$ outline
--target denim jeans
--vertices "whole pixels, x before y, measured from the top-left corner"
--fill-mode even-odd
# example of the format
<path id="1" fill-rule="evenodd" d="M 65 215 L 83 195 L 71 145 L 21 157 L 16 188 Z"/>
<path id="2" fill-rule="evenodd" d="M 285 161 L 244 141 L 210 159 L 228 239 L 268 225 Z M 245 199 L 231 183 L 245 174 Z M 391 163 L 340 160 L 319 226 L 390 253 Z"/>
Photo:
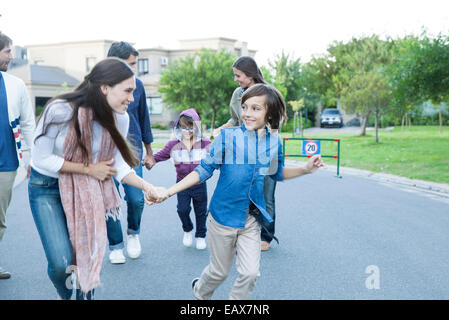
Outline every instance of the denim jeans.
<path id="1" fill-rule="evenodd" d="M 122 185 L 125 192 L 125 196 L 124 198 L 127 203 L 127 221 L 128 225 L 127 232 L 129 234 L 139 234 L 142 215 L 145 203 L 144 200 L 144 195 L 141 189 L 136 188 L 124 183 Z M 106 221 L 109 245 L 109 249 L 111 250 L 124 248 L 123 235 L 120 219 L 115 220 L 109 217 Z M 139 167 L 135 168 L 134 169 L 137 175 L 142 178 L 142 166 L 140 163 Z M 114 179 L 118 191 L 119 189 L 119 182 Z"/>
<path id="2" fill-rule="evenodd" d="M 189 232 L 193 230 L 193 226 L 192 222 L 190 218 L 191 206 L 191 201 L 193 204 L 195 215 L 196 227 L 195 238 L 205 238 L 206 234 L 207 202 L 207 188 L 206 183 L 200 183 L 202 184 L 195 185 L 187 189 L 182 191 L 177 194 L 177 201 L 178 199 L 177 209 L 178 215 L 182 223 L 182 227 L 185 232 Z"/>
<path id="3" fill-rule="evenodd" d="M 275 220 L 276 216 L 275 209 L 275 195 L 276 181 L 268 176 L 264 177 L 264 198 L 266 205 L 266 209 L 270 216 L 272 217 L 273 221 L 272 223 L 264 222 L 264 226 L 273 236 L 275 233 Z M 273 239 L 262 227 L 261 234 L 261 240 L 270 243 Z"/>
<path id="4" fill-rule="evenodd" d="M 71 284 L 71 273 L 74 269 L 72 248 L 68 233 L 66 217 L 62 205 L 59 190 L 58 179 L 43 175 L 31 168 L 30 177 L 28 187 L 30 205 L 32 213 L 43 247 L 48 263 L 48 275 L 57 291 L 58 295 L 63 299 L 70 299 L 74 288 L 76 292 L 76 299 L 81 300 L 85 298 L 79 289 Z M 93 299 L 93 293 L 89 292 L 86 298 Z"/>

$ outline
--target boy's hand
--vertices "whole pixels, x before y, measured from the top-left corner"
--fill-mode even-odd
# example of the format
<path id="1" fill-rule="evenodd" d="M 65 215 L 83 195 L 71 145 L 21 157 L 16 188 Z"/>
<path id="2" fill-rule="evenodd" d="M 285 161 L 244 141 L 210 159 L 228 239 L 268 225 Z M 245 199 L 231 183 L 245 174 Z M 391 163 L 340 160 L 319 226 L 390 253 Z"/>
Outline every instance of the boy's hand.
<path id="1" fill-rule="evenodd" d="M 151 190 L 150 191 L 145 193 L 145 200 L 148 205 L 152 205 L 155 204 L 160 203 L 165 200 L 169 197 L 169 194 L 167 189 L 163 187 L 156 187 Z"/>
<path id="2" fill-rule="evenodd" d="M 320 155 L 313 155 L 307 163 L 305 167 L 308 172 L 311 173 L 315 172 L 317 169 L 324 166 L 324 164 Z"/>

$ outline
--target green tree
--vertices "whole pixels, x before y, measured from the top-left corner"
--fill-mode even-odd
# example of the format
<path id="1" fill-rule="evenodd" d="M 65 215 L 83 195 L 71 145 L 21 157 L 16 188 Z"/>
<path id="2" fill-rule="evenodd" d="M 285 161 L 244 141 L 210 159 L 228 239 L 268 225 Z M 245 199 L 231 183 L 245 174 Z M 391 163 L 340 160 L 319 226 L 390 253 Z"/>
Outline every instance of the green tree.
<path id="1" fill-rule="evenodd" d="M 389 77 L 390 85 L 392 89 L 392 103 L 391 114 L 394 119 L 401 122 L 402 127 L 410 121 L 410 115 L 417 106 L 415 97 L 413 98 L 414 94 L 411 87 L 401 80 L 409 69 L 405 69 L 403 64 L 404 58 L 408 53 L 411 47 L 416 46 L 419 40 L 417 36 L 407 36 L 405 37 L 396 39 L 392 41 L 392 62 L 387 68 L 387 74 Z"/>
<path id="2" fill-rule="evenodd" d="M 270 84 L 277 88 L 283 96 L 285 101 L 296 101 L 304 96 L 303 80 L 301 74 L 301 67 L 300 58 L 296 59 L 282 51 L 280 55 L 278 55 L 272 60 L 268 62 L 271 73 L 271 80 Z M 293 116 L 293 110 L 291 105 L 287 102 L 287 116 L 291 119 Z"/>
<path id="3" fill-rule="evenodd" d="M 294 111 L 293 126 L 292 125 L 293 130 L 292 135 L 295 136 L 295 131 L 298 126 L 301 129 L 300 130 L 301 138 L 303 135 L 303 129 L 302 116 L 302 112 L 305 107 L 305 103 L 304 98 L 294 101 L 288 101 L 288 102 L 292 107 L 293 113 Z M 299 125 L 298 125 L 298 121 L 299 121 Z M 299 117 L 298 115 L 299 112 Z"/>
<path id="4" fill-rule="evenodd" d="M 311 60 L 302 66 L 302 76 L 305 90 L 307 94 L 318 97 L 321 104 L 325 107 L 335 107 L 337 104 L 336 88 L 331 78 L 337 73 L 337 67 L 335 59 L 329 53 L 318 56 L 313 56 Z"/>
<path id="5" fill-rule="evenodd" d="M 378 130 L 379 116 L 383 112 L 390 106 L 392 98 L 391 91 L 388 78 L 385 71 L 387 67 L 391 62 L 391 42 L 381 40 L 375 35 L 359 39 L 353 38 L 351 42 L 342 45 L 336 49 L 336 60 L 342 66 L 339 70 L 337 74 L 332 77 L 335 86 L 339 97 L 344 109 L 350 112 L 355 112 L 363 117 L 361 136 L 366 135 L 366 128 L 370 115 L 374 113 L 375 117 L 376 141 L 378 143 Z"/>
<path id="6" fill-rule="evenodd" d="M 440 133 L 442 130 L 442 115 L 441 102 L 448 102 L 449 94 L 449 38 L 440 34 L 432 39 L 424 32 L 419 39 L 412 37 L 401 43 L 402 45 L 398 51 L 392 68 L 391 75 L 395 95 L 399 101 L 405 102 L 405 105 L 415 104 L 419 104 L 425 101 L 431 101 L 439 111 L 439 115 Z"/>
<path id="7" fill-rule="evenodd" d="M 162 94 L 163 102 L 174 110 L 179 112 L 188 108 L 194 108 L 200 115 L 203 123 L 210 123 L 212 133 L 217 122 L 220 123 L 225 122 L 229 117 L 229 101 L 236 86 L 233 80 L 232 64 L 236 58 L 233 54 L 223 50 L 218 52 L 210 49 L 204 49 L 195 54 L 175 60 L 162 75 L 160 81 L 161 86 L 158 91 Z"/>

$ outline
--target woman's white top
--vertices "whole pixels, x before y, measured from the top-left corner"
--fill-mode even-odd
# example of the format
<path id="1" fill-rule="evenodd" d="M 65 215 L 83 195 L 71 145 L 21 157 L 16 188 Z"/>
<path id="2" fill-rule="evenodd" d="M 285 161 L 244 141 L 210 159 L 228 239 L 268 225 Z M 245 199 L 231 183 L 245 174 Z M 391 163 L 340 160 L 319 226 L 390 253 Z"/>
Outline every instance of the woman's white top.
<path id="1" fill-rule="evenodd" d="M 31 158 L 31 166 L 40 173 L 51 177 L 58 178 L 59 172 L 62 167 L 64 162 L 63 153 L 63 148 L 68 130 L 70 125 L 67 121 L 71 118 L 73 110 L 66 100 L 55 100 L 48 107 L 45 117 L 43 116 L 37 125 L 34 137 L 35 138 L 43 132 L 43 122 L 50 123 L 61 123 L 48 126 L 46 135 L 42 136 L 32 145 Z M 120 183 L 124 177 L 134 171 L 125 161 L 117 147 L 114 156 L 114 161 L 112 167 L 117 170 L 115 177 Z M 97 121 L 94 121 L 92 131 L 92 155 L 93 163 L 96 163 L 100 148 L 103 128 Z M 117 121 L 117 127 L 120 133 L 126 138 L 129 126 L 129 117 L 127 111 L 123 114 L 115 113 Z"/>

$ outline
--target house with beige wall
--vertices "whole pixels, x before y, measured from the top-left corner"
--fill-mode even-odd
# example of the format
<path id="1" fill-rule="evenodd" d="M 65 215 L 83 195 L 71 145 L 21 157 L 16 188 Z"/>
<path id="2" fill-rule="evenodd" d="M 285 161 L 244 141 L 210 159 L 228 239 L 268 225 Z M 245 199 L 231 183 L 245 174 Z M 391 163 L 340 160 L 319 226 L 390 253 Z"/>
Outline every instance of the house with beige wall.
<path id="1" fill-rule="evenodd" d="M 57 43 L 51 44 L 33 45 L 25 46 L 28 52 L 28 59 L 31 64 L 56 66 L 59 67 L 69 74 L 80 80 L 82 80 L 95 64 L 105 58 L 110 47 L 113 42 L 112 40 L 99 40 L 97 41 L 84 41 Z"/>
<path id="2" fill-rule="evenodd" d="M 110 40 L 94 40 L 92 41 L 79 41 L 25 46 L 27 64 L 18 63 L 16 67 L 11 68 L 10 72 L 17 75 L 26 82 L 35 107 L 45 101 L 59 93 L 63 89 L 72 89 L 79 83 L 95 64 L 105 58 L 110 47 L 114 41 Z M 159 123 L 165 125 L 171 124 L 176 118 L 176 114 L 164 106 L 161 95 L 158 91 L 160 78 L 162 73 L 172 61 L 197 52 L 204 48 L 215 50 L 223 49 L 233 53 L 237 56 L 246 55 L 255 56 L 256 50 L 249 50 L 246 42 L 220 37 L 212 38 L 180 40 L 180 49 L 152 48 L 135 48 L 139 50 L 138 65 L 138 76 L 144 84 L 152 123 Z M 52 85 L 36 81 L 35 77 L 31 76 L 33 73 L 48 78 L 48 82 Z M 22 51 L 22 61 L 24 55 Z"/>

